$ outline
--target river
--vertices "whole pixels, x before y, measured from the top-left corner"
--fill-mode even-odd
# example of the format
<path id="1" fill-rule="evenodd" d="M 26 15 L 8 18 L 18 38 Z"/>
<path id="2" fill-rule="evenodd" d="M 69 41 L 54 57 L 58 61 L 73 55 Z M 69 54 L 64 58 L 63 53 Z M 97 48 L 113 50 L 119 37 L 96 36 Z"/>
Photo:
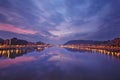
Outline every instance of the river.
<path id="1" fill-rule="evenodd" d="M 79 51 L 73 51 L 68 49 L 56 47 L 51 47 L 43 50 L 39 50 L 19 51 L 14 52 L 14 56 L 12 52 L 12 54 L 5 54 L 0 56 L 0 80 L 120 80 L 120 59 L 115 57 L 106 55 L 107 54 L 102 54 L 98 52 Z"/>

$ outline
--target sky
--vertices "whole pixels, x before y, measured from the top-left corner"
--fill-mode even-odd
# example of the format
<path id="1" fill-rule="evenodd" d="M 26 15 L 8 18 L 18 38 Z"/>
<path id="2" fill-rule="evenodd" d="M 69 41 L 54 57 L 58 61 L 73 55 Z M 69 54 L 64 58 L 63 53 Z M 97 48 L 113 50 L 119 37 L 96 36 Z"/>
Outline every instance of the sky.
<path id="1" fill-rule="evenodd" d="M 70 40 L 82 39 L 83 40 L 107 40 L 112 39 L 118 37 L 120 37 L 120 0 L 0 0 L 0 38 L 4 38 L 5 39 L 15 37 L 26 40 L 35 42 L 37 41 L 41 41 L 49 43 L 58 44 L 64 43 Z"/>

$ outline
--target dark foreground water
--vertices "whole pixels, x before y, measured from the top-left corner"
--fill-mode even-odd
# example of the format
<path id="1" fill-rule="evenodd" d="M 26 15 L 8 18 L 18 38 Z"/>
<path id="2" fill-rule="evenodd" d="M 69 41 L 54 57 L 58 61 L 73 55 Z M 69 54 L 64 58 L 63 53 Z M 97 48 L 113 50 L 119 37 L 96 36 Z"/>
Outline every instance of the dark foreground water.
<path id="1" fill-rule="evenodd" d="M 0 60 L 0 80 L 120 80 L 120 59 L 110 56 L 104 54 L 88 52 L 86 51 L 81 52 L 77 51 L 70 51 L 66 49 L 62 48 L 51 47 L 42 51 L 34 51 L 30 50 L 26 51 L 16 51 L 16 53 L 9 54 L 6 55 L 4 51 L 4 56 L 1 55 Z M 5 58 L 8 57 L 10 58 Z M 9 53 L 9 51 L 7 52 Z M 12 52 L 14 52 L 13 50 Z"/>

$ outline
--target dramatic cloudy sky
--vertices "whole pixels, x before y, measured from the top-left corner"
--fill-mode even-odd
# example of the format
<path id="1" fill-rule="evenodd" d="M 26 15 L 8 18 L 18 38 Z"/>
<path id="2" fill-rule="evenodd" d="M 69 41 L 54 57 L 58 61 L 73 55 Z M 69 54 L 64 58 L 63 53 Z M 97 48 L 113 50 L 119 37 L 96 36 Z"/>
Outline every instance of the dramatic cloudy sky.
<path id="1" fill-rule="evenodd" d="M 116 37 L 120 37 L 120 0 L 0 0 L 0 37 L 5 39 L 8 38 L 16 37 L 21 39 L 25 39 L 31 41 L 38 41 L 40 40 L 45 42 L 58 43 L 63 43 L 69 40 L 82 39 L 104 40 L 112 39 Z"/>

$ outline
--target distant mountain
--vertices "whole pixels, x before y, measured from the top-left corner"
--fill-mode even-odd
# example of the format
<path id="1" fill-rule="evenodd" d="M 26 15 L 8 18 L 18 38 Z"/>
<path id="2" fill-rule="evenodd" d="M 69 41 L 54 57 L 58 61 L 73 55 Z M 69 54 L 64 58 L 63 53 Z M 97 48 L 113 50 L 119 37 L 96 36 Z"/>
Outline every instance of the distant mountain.
<path id="1" fill-rule="evenodd" d="M 24 40 L 16 38 L 9 39 L 3 40 L 5 39 L 0 38 L 0 44 L 3 45 L 3 44 L 10 45 L 21 45 L 34 44 L 46 44 L 44 42 L 40 41 L 35 43 L 27 41 L 28 40 Z"/>
<path id="2" fill-rule="evenodd" d="M 72 40 L 65 43 L 64 45 L 77 44 L 88 44 L 93 45 L 91 44 L 95 45 L 99 45 L 103 44 L 103 45 L 116 46 L 120 47 L 120 38 L 115 38 L 112 40 L 105 41 L 101 41 L 87 40 Z"/>
<path id="3" fill-rule="evenodd" d="M 28 40 L 26 41 L 36 42 L 40 40 L 41 41 L 45 41 L 45 38 L 44 40 L 43 36 L 38 35 L 24 34 L 20 34 L 12 32 L 5 31 L 1 31 L 0 29 L 0 38 L 6 39 L 10 39 L 14 37 L 19 39 Z"/>
<path id="4" fill-rule="evenodd" d="M 111 42 L 109 41 L 100 41 L 88 40 L 72 40 L 67 42 L 63 45 L 67 45 L 70 44 L 68 45 L 73 44 L 97 44 L 95 45 L 99 44 L 97 45 L 103 44 L 107 44 Z"/>
<path id="5" fill-rule="evenodd" d="M 35 43 L 37 44 L 46 44 L 44 42 L 40 41 L 38 42 Z"/>
<path id="6" fill-rule="evenodd" d="M 27 45 L 29 42 L 28 41 L 15 38 L 12 38 L 11 41 L 11 45 Z"/>

